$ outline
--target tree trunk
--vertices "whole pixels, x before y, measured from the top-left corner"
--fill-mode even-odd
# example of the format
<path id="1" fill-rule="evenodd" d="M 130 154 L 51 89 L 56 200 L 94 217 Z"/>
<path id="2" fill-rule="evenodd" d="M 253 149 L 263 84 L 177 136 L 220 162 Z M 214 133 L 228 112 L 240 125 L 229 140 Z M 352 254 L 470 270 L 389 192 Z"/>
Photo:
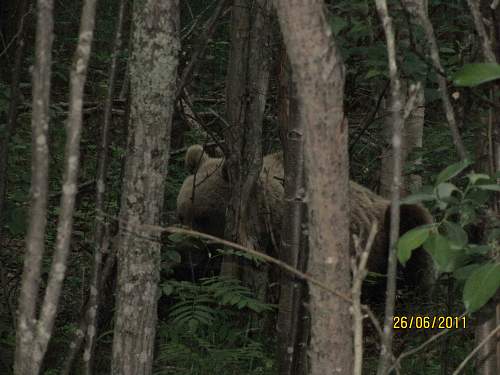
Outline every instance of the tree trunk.
<path id="1" fill-rule="evenodd" d="M 117 297 L 115 320 L 111 373 L 117 375 L 151 375 L 157 315 L 158 286 L 160 265 L 160 234 L 151 229 L 151 225 L 159 225 L 163 207 L 166 170 L 169 158 L 170 138 L 178 61 L 179 41 L 179 1 L 144 0 L 134 2 L 133 19 L 132 51 L 130 65 L 131 104 L 127 151 L 122 191 L 118 253 Z"/>
<path id="2" fill-rule="evenodd" d="M 255 191 L 262 165 L 262 125 L 269 79 L 269 62 L 268 49 L 270 33 L 270 9 L 271 5 L 269 0 L 235 0 L 232 9 L 232 24 L 231 47 L 226 84 L 226 115 L 229 126 L 224 133 L 227 171 L 231 192 L 226 217 L 225 237 L 233 241 L 252 248 L 258 248 L 256 241 L 258 229 L 252 225 L 258 221 L 254 218 L 258 213 L 255 206 L 248 203 L 255 201 Z M 265 280 L 257 281 L 266 277 L 266 265 L 261 266 L 260 270 L 255 270 L 251 278 L 248 271 L 242 276 L 237 257 L 228 255 L 223 261 L 222 274 L 237 277 L 242 277 L 259 289 L 257 293 L 262 297 Z"/>
<path id="3" fill-rule="evenodd" d="M 348 185 L 347 123 L 343 110 L 344 80 L 344 67 L 325 16 L 323 2 L 318 0 L 277 0 L 276 5 L 282 32 L 290 59 L 301 108 L 301 118 L 305 131 L 305 159 L 307 171 L 306 182 L 308 202 L 309 242 L 309 272 L 315 277 L 340 292 L 349 295 L 350 291 L 349 224 Z M 349 304 L 310 284 L 311 332 L 311 345 L 309 353 L 311 360 L 311 374 L 351 374 L 353 362 L 352 329 Z"/>
<path id="4" fill-rule="evenodd" d="M 36 320 L 36 309 L 41 269 L 41 264 L 44 248 L 46 221 L 46 211 L 48 195 L 48 166 L 49 155 L 48 144 L 48 130 L 50 91 L 50 80 L 52 57 L 53 27 L 53 0 L 38 0 L 37 5 L 37 21 L 35 49 L 35 61 L 32 80 L 33 81 L 32 96 L 33 105 L 31 122 L 32 132 L 32 163 L 30 215 L 26 241 L 26 248 L 21 289 L 19 298 L 14 371 L 16 375 L 29 374 L 31 353 L 33 345 Z"/>
<path id="5" fill-rule="evenodd" d="M 66 124 L 66 139 L 63 183 L 55 248 L 44 298 L 41 306 L 39 320 L 35 320 L 35 307 L 38 288 L 46 218 L 46 212 L 48 172 L 47 160 L 48 152 L 47 140 L 48 120 L 48 101 L 50 90 L 50 65 L 39 64 L 45 72 L 34 74 L 34 106 L 38 106 L 36 116 L 34 111 L 33 116 L 35 148 L 33 163 L 34 168 L 32 213 L 29 234 L 36 234 L 32 230 L 36 228 L 38 238 L 28 237 L 28 250 L 25 256 L 25 267 L 23 273 L 23 283 L 20 301 L 19 335 L 16 350 L 15 374 L 39 374 L 53 329 L 66 269 L 70 246 L 79 168 L 79 146 L 82 127 L 82 114 L 84 89 L 94 30 L 96 0 L 86 0 L 83 4 L 79 35 L 70 76 L 69 114 Z M 49 2 L 39 3 L 39 22 L 50 29 L 37 29 L 42 32 L 49 32 L 46 36 L 37 41 L 37 57 L 50 63 L 52 31 L 52 16 L 53 4 Z M 43 208 L 37 198 L 37 193 L 43 197 Z M 37 183 L 43 187 L 43 192 L 36 190 L 40 188 Z M 35 170 L 38 166 L 42 167 L 42 171 Z M 45 160 L 36 159 L 44 156 Z M 39 48 L 44 48 L 41 54 Z"/>
<path id="6" fill-rule="evenodd" d="M 304 157 L 303 142 L 304 129 L 299 117 L 299 105 L 291 74 L 291 68 L 283 44 L 280 70 L 279 119 L 280 129 L 284 152 L 284 200 L 285 204 L 282 227 L 280 259 L 295 268 L 304 271 L 299 264 L 300 255 L 303 251 L 302 246 L 306 245 L 303 231 L 304 217 Z M 298 346 L 298 334 L 301 328 L 299 324 L 304 322 L 300 319 L 301 305 L 305 290 L 303 281 L 297 279 L 288 273 L 282 273 L 277 323 L 278 345 L 278 370 L 280 375 L 298 374 L 298 363 L 302 357 L 301 353 L 305 348 Z"/>
<path id="7" fill-rule="evenodd" d="M 95 230 L 94 259 L 90 287 L 88 306 L 86 313 L 85 342 L 83 353 L 83 366 L 85 375 L 92 375 L 93 371 L 93 363 L 95 347 L 95 341 L 97 333 L 97 322 L 101 293 L 102 260 L 106 247 L 109 242 L 109 230 L 107 231 L 107 225 L 105 216 L 103 214 L 105 209 L 106 187 L 108 170 L 109 134 L 112 119 L 111 115 L 113 104 L 114 93 L 117 70 L 117 65 L 118 55 L 121 49 L 122 37 L 122 32 L 124 21 L 124 16 L 127 4 L 127 0 L 120 0 L 118 15 L 113 45 L 113 51 L 109 71 L 109 80 L 107 93 L 105 101 L 103 120 L 98 158 L 96 188 L 96 202 L 95 207 L 96 213 Z"/>
<path id="8" fill-rule="evenodd" d="M 422 147 L 424 119 L 425 113 L 425 102 L 423 86 L 419 86 L 416 94 L 415 103 L 415 108 L 405 122 L 403 130 L 403 135 L 401 148 L 403 165 L 404 165 L 410 152 L 414 149 Z M 380 183 L 380 195 L 387 198 L 390 197 L 391 193 L 393 166 L 393 157 L 392 147 L 390 147 L 392 135 L 392 116 L 387 116 L 383 124 L 383 131 L 384 139 L 388 145 L 382 156 Z M 413 191 L 417 191 L 421 188 L 422 180 L 418 174 L 403 175 L 401 186 L 401 195 L 405 196 L 409 194 Z M 409 87 L 408 81 L 404 86 Z M 415 163 L 419 163 L 418 159 Z"/>

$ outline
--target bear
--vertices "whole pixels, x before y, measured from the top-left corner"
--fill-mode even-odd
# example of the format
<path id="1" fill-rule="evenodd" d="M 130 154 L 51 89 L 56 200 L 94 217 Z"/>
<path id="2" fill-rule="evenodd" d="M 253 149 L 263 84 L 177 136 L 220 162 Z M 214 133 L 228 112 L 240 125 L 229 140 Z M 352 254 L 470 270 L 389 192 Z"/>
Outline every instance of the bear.
<path id="1" fill-rule="evenodd" d="M 185 167 L 191 174 L 184 181 L 177 196 L 177 215 L 181 224 L 189 226 L 196 230 L 219 237 L 224 236 L 226 206 L 230 192 L 223 157 L 209 157 L 200 144 L 188 147 L 185 158 Z M 387 259 L 389 244 L 390 218 L 390 201 L 353 181 L 350 181 L 350 232 L 366 239 L 374 221 L 378 222 L 378 231 L 367 264 L 368 271 L 379 274 L 385 274 L 387 269 Z M 283 183 L 284 175 L 282 151 L 265 156 L 257 187 L 257 202 L 259 223 L 257 225 L 259 238 L 262 242 L 262 251 L 268 249 L 270 235 L 274 235 L 275 243 L 279 244 L 280 232 L 284 207 L 283 197 L 284 193 Z M 400 267 L 399 273 L 404 279 L 404 283 L 410 286 L 419 286 L 421 290 L 426 290 L 433 283 L 433 261 L 424 249 L 417 249 L 404 267 Z M 432 223 L 432 218 L 425 208 L 416 204 L 401 205 L 400 218 L 400 230 L 402 234 L 418 226 Z M 355 249 L 351 249 L 352 255 Z"/>

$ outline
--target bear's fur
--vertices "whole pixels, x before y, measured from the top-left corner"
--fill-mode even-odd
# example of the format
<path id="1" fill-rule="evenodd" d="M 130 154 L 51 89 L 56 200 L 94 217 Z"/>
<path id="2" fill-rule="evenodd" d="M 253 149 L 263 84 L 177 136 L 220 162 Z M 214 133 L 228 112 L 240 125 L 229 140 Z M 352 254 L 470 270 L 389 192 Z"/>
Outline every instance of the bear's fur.
<path id="1" fill-rule="evenodd" d="M 199 144 L 188 148 L 185 160 L 186 167 L 192 174 L 186 178 L 179 192 L 177 200 L 177 214 L 181 223 L 200 231 L 220 237 L 224 235 L 226 205 L 229 199 L 230 190 L 224 173 L 223 158 L 210 158 Z M 382 274 L 386 273 L 390 220 L 390 202 L 357 183 L 350 181 L 351 233 L 366 239 L 373 222 L 377 220 L 379 230 L 372 248 L 367 267 L 369 271 Z M 269 239 L 270 226 L 278 243 L 282 220 L 284 187 L 283 155 L 281 152 L 265 156 L 258 184 L 257 202 L 259 211 L 259 239 Z M 425 251 L 418 249 L 403 271 L 404 276 L 412 283 L 429 283 L 432 276 L 432 261 Z M 419 225 L 430 223 L 432 219 L 426 209 L 418 205 L 401 205 L 401 234 Z"/>

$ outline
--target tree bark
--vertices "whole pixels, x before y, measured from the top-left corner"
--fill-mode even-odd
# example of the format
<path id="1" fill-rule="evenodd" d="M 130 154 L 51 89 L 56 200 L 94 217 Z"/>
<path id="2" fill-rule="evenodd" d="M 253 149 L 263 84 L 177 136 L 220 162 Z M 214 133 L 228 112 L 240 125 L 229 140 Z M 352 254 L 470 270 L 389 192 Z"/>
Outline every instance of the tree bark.
<path id="1" fill-rule="evenodd" d="M 325 15 L 323 2 L 318 0 L 276 0 L 276 6 L 281 28 L 291 63 L 301 109 L 301 117 L 305 130 L 305 158 L 307 174 L 306 181 L 308 204 L 309 238 L 309 272 L 315 277 L 348 296 L 350 291 L 348 169 L 347 137 L 348 129 L 343 110 L 344 82 L 345 78 L 344 67 Z M 351 374 L 353 364 L 352 327 L 348 304 L 310 284 L 311 331 L 311 345 L 309 353 L 311 360 L 311 374 Z"/>
<path id="2" fill-rule="evenodd" d="M 304 132 L 303 125 L 299 117 L 299 104 L 291 75 L 291 69 L 283 46 L 280 89 L 283 91 L 280 96 L 280 129 L 283 134 L 284 144 L 284 200 L 285 204 L 282 227 L 280 259 L 291 266 L 302 271 L 299 263 L 302 247 L 305 243 L 302 227 L 304 223 L 304 198 L 304 161 L 303 138 Z M 297 343 L 300 319 L 300 310 L 304 289 L 304 283 L 287 273 L 282 273 L 277 323 L 278 345 L 278 370 L 280 375 L 290 375 L 296 373 L 302 349 Z"/>
<path id="3" fill-rule="evenodd" d="M 389 71 L 391 84 L 391 114 L 393 126 L 392 137 L 392 146 L 393 152 L 391 196 L 390 221 L 390 238 L 387 271 L 386 301 L 385 308 L 383 334 L 381 338 L 381 346 L 380 359 L 377 371 L 377 375 L 385 375 L 387 372 L 392 360 L 393 326 L 393 322 L 397 281 L 396 279 L 397 273 L 396 243 L 399 236 L 400 210 L 400 195 L 402 171 L 402 135 L 404 99 L 401 93 L 401 87 L 396 57 L 396 48 L 395 33 L 386 0 L 376 0 L 376 6 L 379 17 L 384 29 L 387 47 Z"/>
<path id="4" fill-rule="evenodd" d="M 152 373 L 153 353 L 157 315 L 158 286 L 160 265 L 160 234 L 149 226 L 159 225 L 164 202 L 165 174 L 169 158 L 170 137 L 178 62 L 179 40 L 179 1 L 144 0 L 134 2 L 133 13 L 133 36 L 130 69 L 131 104 L 127 151 L 122 191 L 118 252 L 117 299 L 115 319 L 111 373 L 117 375 L 147 375 Z"/>
<path id="5" fill-rule="evenodd" d="M 31 295 L 23 295 L 20 301 L 21 309 L 25 298 L 30 299 L 32 319 L 28 326 L 25 321 L 20 319 L 19 328 L 25 330 L 29 326 L 30 331 L 24 333 L 29 335 L 29 348 L 21 348 L 28 343 L 20 337 L 19 353 L 16 353 L 15 374 L 38 374 L 52 333 L 66 269 L 66 265 L 70 246 L 79 167 L 79 147 L 82 125 L 82 114 L 84 89 L 94 30 L 96 0 L 86 0 L 83 4 L 78 42 L 74 56 L 72 69 L 70 75 L 70 87 L 69 112 L 66 127 L 67 136 L 65 150 L 63 185 L 55 249 L 46 290 L 38 320 L 34 327 L 34 304 L 38 290 L 38 279 L 40 274 L 41 258 L 43 250 L 43 243 L 39 244 L 36 255 L 29 251 L 24 262 L 35 261 L 33 265 L 25 266 L 23 273 L 23 284 L 27 273 L 33 271 L 37 278 L 32 284 Z M 40 121 L 44 129 L 38 136 L 35 132 L 36 148 L 40 147 L 36 152 L 40 155 L 48 156 L 46 132 L 48 125 L 48 112 L 45 112 L 44 121 Z M 40 22 L 46 22 L 52 29 L 52 3 L 40 4 Z M 38 221 L 45 223 L 46 198 L 48 174 L 41 176 L 36 176 L 44 187 L 45 207 L 38 212 Z M 50 68 L 47 68 L 44 85 L 46 89 L 44 98 L 37 97 L 34 91 L 34 98 L 48 105 L 50 74 Z M 43 230 L 39 239 L 43 240 L 44 225 L 38 228 Z M 47 172 L 44 160 L 42 164 L 45 173 Z M 43 46 L 50 48 L 44 52 L 50 51 L 51 44 Z M 52 38 L 51 31 L 47 38 Z M 36 197 L 37 191 L 32 194 Z"/>
<path id="6" fill-rule="evenodd" d="M 414 149 L 422 147 L 425 110 L 425 102 L 423 86 L 418 86 L 415 101 L 415 108 L 405 122 L 403 130 L 401 150 L 402 154 L 402 162 L 404 166 L 410 152 Z M 393 152 L 392 147 L 388 147 L 383 153 L 382 158 L 380 184 L 380 195 L 387 198 L 391 195 L 392 178 L 393 170 Z M 418 191 L 422 184 L 421 177 L 417 174 L 402 175 L 401 190 L 401 195 L 405 196 L 409 194 L 413 191 Z M 383 133 L 384 139 L 390 146 L 392 135 L 392 116 L 388 116 L 384 122 L 383 127 Z M 404 86 L 409 87 L 409 81 Z M 420 163 L 417 159 L 416 164 Z"/>
<path id="7" fill-rule="evenodd" d="M 48 195 L 48 162 L 49 158 L 48 141 L 48 132 L 50 89 L 50 80 L 52 56 L 53 28 L 53 0 L 37 0 L 37 20 L 35 50 L 35 62 L 33 70 L 32 107 L 32 117 L 31 121 L 32 133 L 32 154 L 31 199 L 29 223 L 26 239 L 26 248 L 21 289 L 19 298 L 14 371 L 16 375 L 30 374 L 31 356 L 31 351 L 33 347 L 34 333 L 36 322 L 36 310 L 41 268 L 41 264 L 44 248 L 46 221 L 46 211 Z"/>
<path id="8" fill-rule="evenodd" d="M 227 174 L 231 191 L 226 217 L 225 237 L 233 241 L 252 248 L 256 248 L 257 229 L 251 224 L 259 222 L 254 218 L 257 214 L 255 205 L 249 204 L 255 198 L 255 190 L 262 167 L 262 124 L 268 87 L 270 66 L 268 51 L 270 32 L 270 9 L 271 5 L 269 0 L 235 0 L 232 9 L 232 23 L 231 48 L 226 83 L 226 114 L 228 125 L 224 132 Z M 263 284 L 255 280 L 264 277 L 266 270 L 255 271 L 252 278 L 248 273 L 241 275 L 238 258 L 234 256 L 225 256 L 222 267 L 222 275 L 247 278 L 250 283 Z M 262 297 L 264 285 L 254 285 L 259 289 L 258 294 Z"/>
<path id="9" fill-rule="evenodd" d="M 109 71 L 109 79 L 107 95 L 105 101 L 103 121 L 98 159 L 96 186 L 96 208 L 94 261 L 90 285 L 90 291 L 88 304 L 88 308 L 86 312 L 85 343 L 83 353 L 83 367 L 85 375 L 92 375 L 93 371 L 93 362 L 95 343 L 95 339 L 97 332 L 97 320 L 101 293 L 102 259 L 106 244 L 109 242 L 109 232 L 106 239 L 106 220 L 103 214 L 105 207 L 107 172 L 108 174 L 108 160 L 109 134 L 117 69 L 117 65 L 118 55 L 121 49 L 123 24 L 125 11 L 127 4 L 127 0 L 121 0 L 119 5 L 118 18 L 116 25 L 112 56 Z"/>

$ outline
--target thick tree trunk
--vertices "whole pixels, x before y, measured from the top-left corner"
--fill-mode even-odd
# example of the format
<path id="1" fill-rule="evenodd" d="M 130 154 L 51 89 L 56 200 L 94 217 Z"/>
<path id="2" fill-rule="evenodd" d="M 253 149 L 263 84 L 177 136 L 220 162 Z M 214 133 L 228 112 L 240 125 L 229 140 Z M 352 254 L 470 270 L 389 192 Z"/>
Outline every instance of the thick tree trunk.
<path id="1" fill-rule="evenodd" d="M 310 251 L 308 269 L 313 276 L 342 293 L 350 294 L 349 220 L 348 187 L 347 123 L 343 110 L 344 80 L 344 67 L 325 16 L 323 2 L 318 0 L 277 0 L 276 5 L 283 36 L 289 55 L 300 103 L 301 115 L 305 130 L 305 159 L 307 171 L 306 182 L 308 202 L 309 244 Z M 310 284 L 311 302 L 311 345 L 309 354 L 311 359 L 311 374 L 351 374 L 353 362 L 352 329 L 349 304 Z"/>
<path id="2" fill-rule="evenodd" d="M 175 92 L 179 45 L 179 1 L 144 0 L 134 2 L 133 19 L 132 51 L 130 65 L 131 106 L 125 171 L 122 190 L 118 253 L 117 300 L 115 320 L 111 374 L 117 375 L 151 375 L 157 315 L 158 286 L 160 265 L 160 235 L 148 226 L 159 225 L 163 207 L 165 178 L 169 155 L 171 125 Z"/>
<path id="3" fill-rule="evenodd" d="M 270 33 L 270 11 L 271 5 L 269 0 L 235 0 L 232 9 L 232 25 L 231 48 L 226 84 L 226 115 L 229 126 L 224 132 L 227 163 L 227 173 L 231 189 L 231 194 L 227 210 L 226 220 L 225 237 L 233 241 L 256 249 L 257 229 L 251 224 L 259 222 L 254 218 L 258 213 L 252 203 L 262 164 L 262 126 L 269 79 L 269 61 L 268 48 Z M 266 275 L 266 270 L 255 271 L 252 278 L 248 273 L 241 275 L 237 257 L 229 256 L 223 260 L 222 274 L 254 280 L 246 280 L 252 283 L 262 284 L 266 280 L 256 281 Z M 254 285 L 259 289 L 258 293 L 262 297 L 264 285 Z"/>

